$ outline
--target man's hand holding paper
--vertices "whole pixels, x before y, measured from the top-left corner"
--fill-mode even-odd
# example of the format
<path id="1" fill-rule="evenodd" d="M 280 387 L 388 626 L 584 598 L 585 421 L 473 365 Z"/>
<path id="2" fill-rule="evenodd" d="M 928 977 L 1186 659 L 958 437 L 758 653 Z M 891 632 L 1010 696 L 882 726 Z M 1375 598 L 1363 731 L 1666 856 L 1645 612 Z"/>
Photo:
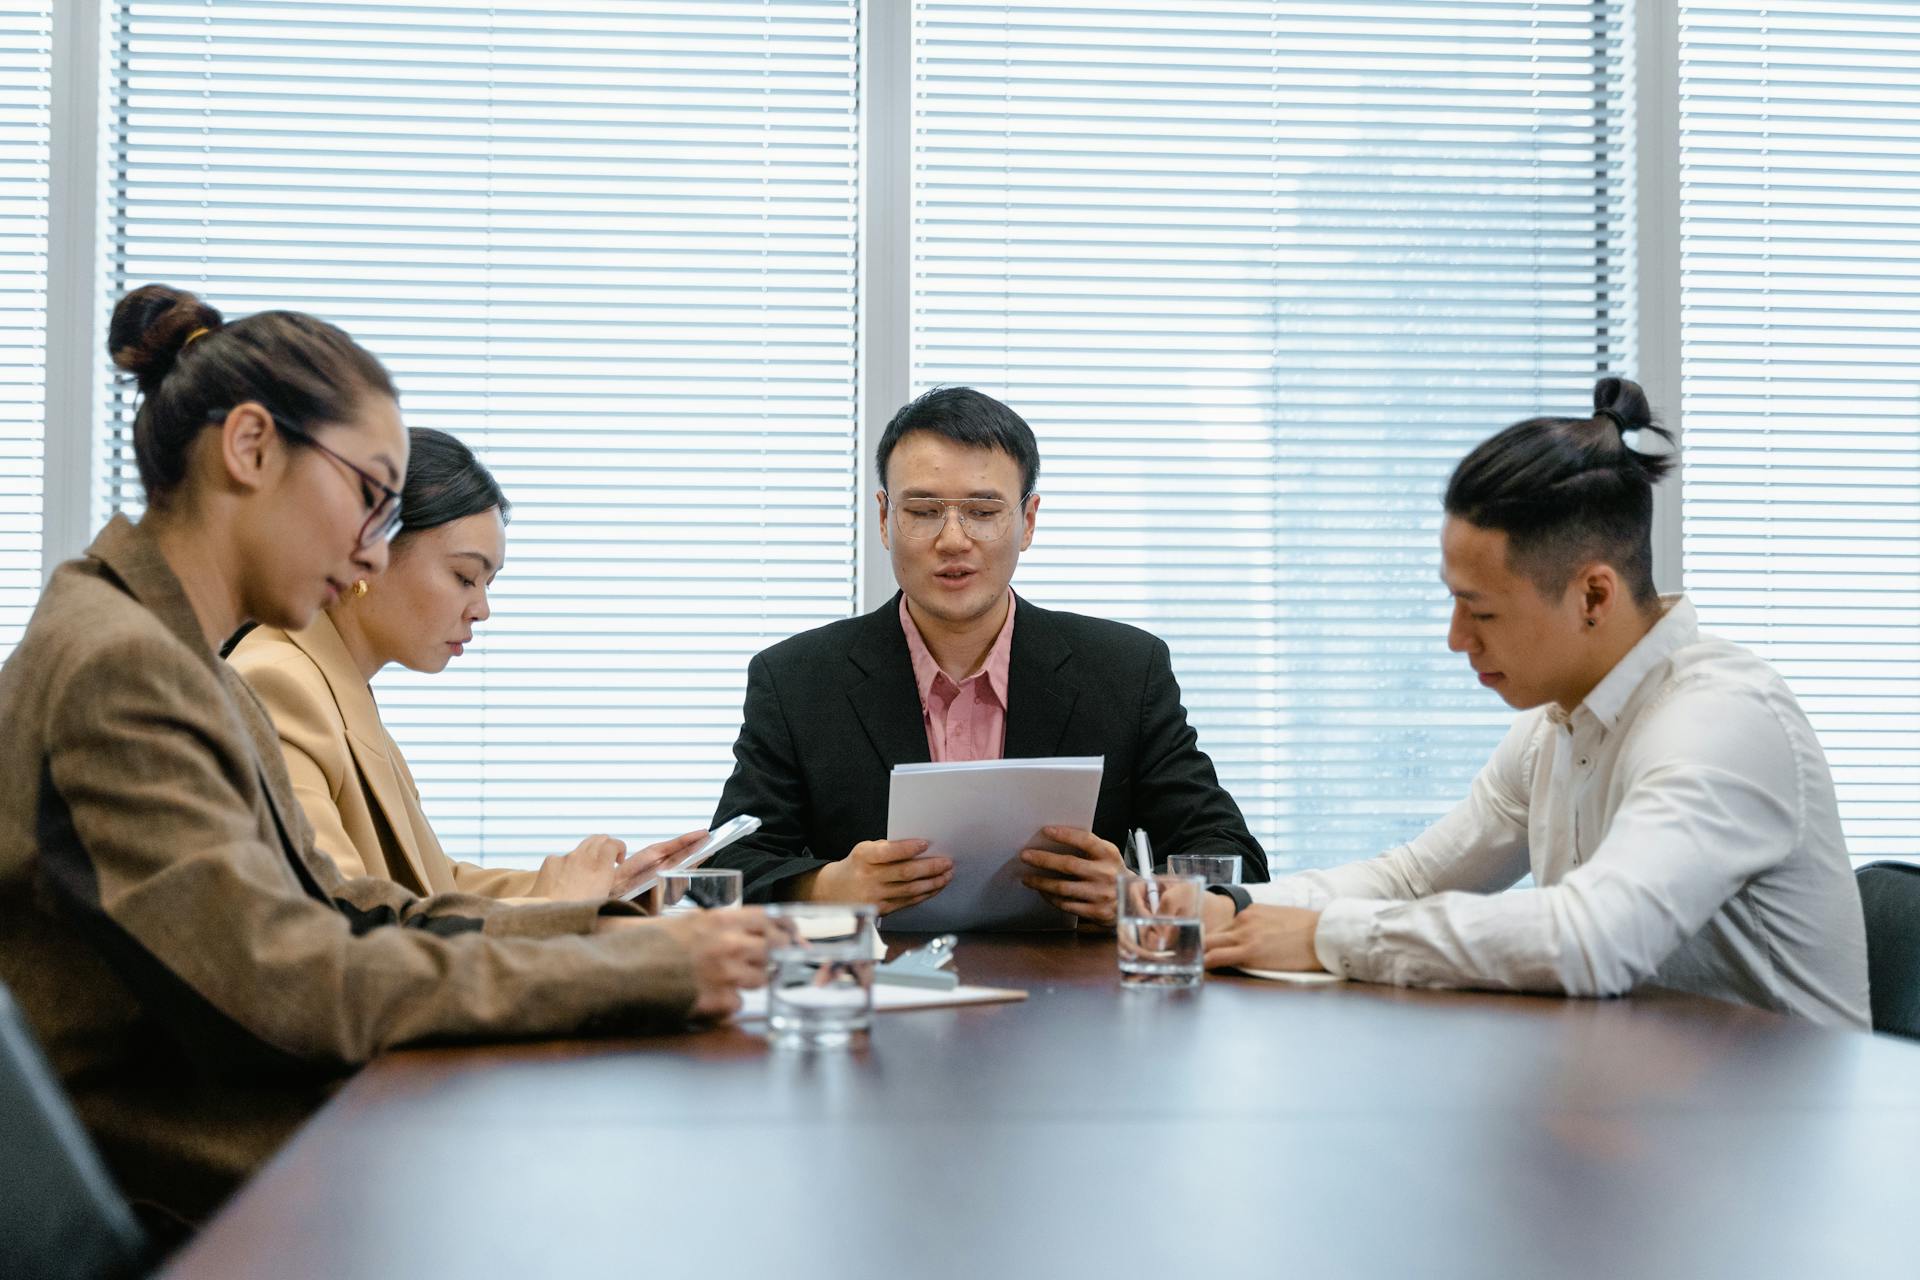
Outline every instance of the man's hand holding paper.
<path id="1" fill-rule="evenodd" d="M 896 765 L 889 780 L 888 834 L 898 841 L 908 832 L 922 832 L 952 868 L 952 882 L 935 898 L 888 920 L 888 928 L 939 932 L 980 929 L 1037 930 L 1071 928 L 1075 920 L 1024 883 L 1030 872 L 1019 851 L 1045 845 L 1050 853 L 1077 858 L 1075 846 L 1055 841 L 1046 833 L 1054 827 L 1084 831 L 1092 821 L 1103 766 L 1099 757 L 1041 758 Z"/>
<path id="2" fill-rule="evenodd" d="M 1040 894 L 1052 905 L 1085 920 L 1112 927 L 1116 913 L 1116 874 L 1126 868 L 1118 847 L 1085 829 L 1050 825 L 1041 832 L 1048 839 L 1069 847 L 1070 852 L 1056 852 L 1032 847 L 1021 850 L 1019 858 L 1036 872 L 1023 877 L 1022 882 Z"/>
<path id="3" fill-rule="evenodd" d="M 811 901 L 874 903 L 882 915 L 927 901 L 952 881 L 953 863 L 949 858 L 925 855 L 930 843 L 922 838 L 878 841 L 864 841 L 854 846 L 846 858 L 818 870 L 795 896 Z"/>

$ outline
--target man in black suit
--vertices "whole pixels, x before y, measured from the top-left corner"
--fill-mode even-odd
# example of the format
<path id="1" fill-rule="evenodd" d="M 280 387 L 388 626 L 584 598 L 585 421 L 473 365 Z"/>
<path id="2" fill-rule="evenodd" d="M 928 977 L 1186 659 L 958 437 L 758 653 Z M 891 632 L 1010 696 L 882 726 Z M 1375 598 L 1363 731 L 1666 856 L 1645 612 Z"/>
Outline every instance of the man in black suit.
<path id="1" fill-rule="evenodd" d="M 971 388 L 941 388 L 923 395 L 896 414 L 878 443 L 878 515 L 901 594 L 867 615 L 829 624 L 774 645 L 752 659 L 734 771 L 717 806 L 714 825 L 745 812 L 762 818 L 760 831 L 718 855 L 714 864 L 743 870 L 748 900 L 872 901 L 885 913 L 926 901 L 950 882 L 953 864 L 922 840 L 884 840 L 891 768 L 896 764 L 942 760 L 1103 755 L 1105 763 L 1092 830 L 1052 828 L 1045 835 L 1073 851 L 1023 850 L 1030 885 L 1061 909 L 1097 923 L 1112 923 L 1120 842 L 1132 827 L 1144 827 L 1159 853 L 1230 852 L 1243 857 L 1245 881 L 1268 880 L 1265 857 L 1187 722 L 1165 643 L 1127 625 L 1041 608 L 1011 592 L 1010 579 L 1035 530 L 1039 457 L 1032 430 L 1012 409 Z"/>

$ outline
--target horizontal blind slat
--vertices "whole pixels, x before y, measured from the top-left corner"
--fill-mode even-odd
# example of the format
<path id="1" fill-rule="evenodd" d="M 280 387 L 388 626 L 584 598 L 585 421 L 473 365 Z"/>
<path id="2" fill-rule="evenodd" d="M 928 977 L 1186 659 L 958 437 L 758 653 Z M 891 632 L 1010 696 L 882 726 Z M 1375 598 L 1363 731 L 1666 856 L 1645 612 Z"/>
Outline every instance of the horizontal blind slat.
<path id="1" fill-rule="evenodd" d="M 855 543 L 854 338 L 858 187 L 857 6 L 850 0 L 799 3 L 341 4 L 337 0 L 205 5 L 116 0 L 112 217 L 115 288 L 157 279 L 202 292 L 232 317 L 272 306 L 313 310 L 363 340 L 394 372 L 408 423 L 452 429 L 489 463 L 513 503 L 506 563 L 471 651 L 440 676 L 390 669 L 375 680 L 385 719 L 412 763 L 434 824 L 455 856 L 497 864 L 564 850 L 592 829 L 651 839 L 706 824 L 725 778 L 750 654 L 789 633 L 846 615 L 852 605 Z M 137 508 L 125 388 L 108 386 L 111 456 L 100 505 Z"/>
<path id="2" fill-rule="evenodd" d="M 44 391 L 48 199 L 49 195 L 53 0 L 0 0 L 0 513 L 0 662 L 4 662 L 18 643 L 37 600 L 42 582 L 42 535 L 44 463 Z"/>
<path id="3" fill-rule="evenodd" d="M 1853 854 L 1909 853 L 1920 822 L 1920 748 L 1912 690 L 1920 678 L 1920 422 L 1910 354 L 1920 323 L 1911 301 L 1920 287 L 1920 189 L 1900 165 L 1920 124 L 1913 74 L 1920 66 L 1920 16 L 1907 7 L 1800 0 L 1749 11 L 1704 5 L 1681 5 L 1681 146 L 1685 563 L 1689 591 L 1710 628 L 1770 658 L 1795 690 L 1827 749 Z"/>
<path id="4" fill-rule="evenodd" d="M 1132 621 L 1167 639 L 1199 741 L 1279 866 L 1319 865 L 1372 854 L 1416 831 L 1453 804 L 1509 719 L 1444 650 L 1448 603 L 1436 580 L 1439 486 L 1464 450 L 1511 419 L 1581 406 L 1597 372 L 1632 366 L 1623 200 L 1631 67 L 1619 59 L 1620 10 L 1614 4 L 1342 6 L 1337 18 L 1296 5 L 1071 7 L 923 2 L 916 6 L 913 335 L 915 387 L 970 382 L 1004 398 L 1035 427 L 1043 454 L 1041 519 L 1016 583 L 1034 601 Z"/>

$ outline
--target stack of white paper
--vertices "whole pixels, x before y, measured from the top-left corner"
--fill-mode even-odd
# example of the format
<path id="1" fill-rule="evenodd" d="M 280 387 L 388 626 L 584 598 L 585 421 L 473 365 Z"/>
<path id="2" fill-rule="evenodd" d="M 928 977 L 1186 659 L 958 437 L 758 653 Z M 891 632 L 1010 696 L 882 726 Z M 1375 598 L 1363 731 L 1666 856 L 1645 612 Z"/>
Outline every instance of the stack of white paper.
<path id="1" fill-rule="evenodd" d="M 882 928 L 894 931 L 1036 930 L 1072 928 L 1075 917 L 1054 908 L 1020 881 L 1032 871 L 1017 855 L 1024 847 L 1064 848 L 1040 837 L 1041 828 L 1051 825 L 1091 828 L 1103 767 L 1103 757 L 1054 757 L 895 766 L 891 775 L 887 839 L 928 839 L 930 855 L 951 858 L 955 867 L 953 881 L 930 901 L 882 917 Z"/>

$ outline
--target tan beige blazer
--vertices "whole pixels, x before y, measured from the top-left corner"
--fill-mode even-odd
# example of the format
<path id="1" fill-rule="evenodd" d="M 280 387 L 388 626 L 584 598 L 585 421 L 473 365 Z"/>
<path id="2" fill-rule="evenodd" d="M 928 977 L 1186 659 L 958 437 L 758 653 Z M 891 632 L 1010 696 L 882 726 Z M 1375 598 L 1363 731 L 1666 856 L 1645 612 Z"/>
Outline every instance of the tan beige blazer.
<path id="1" fill-rule="evenodd" d="M 399 748 L 382 723 L 375 700 L 330 618 L 324 614 L 299 633 L 264 627 L 250 631 L 228 658 L 257 694 L 274 722 L 294 792 L 315 833 L 316 843 L 348 877 L 367 875 L 390 879 L 419 894 L 466 892 L 494 898 L 521 898 L 533 892 L 534 871 L 482 867 L 448 858 L 426 818 L 417 785 Z"/>
<path id="2" fill-rule="evenodd" d="M 0 673 L 0 970 L 126 1193 L 192 1219 L 205 1215 L 322 1101 L 340 1076 L 386 1048 L 431 1041 L 647 1029 L 683 1020 L 695 996 L 689 957 L 669 933 L 647 927 L 594 934 L 599 914 L 628 914 L 624 903 L 511 904 L 465 894 L 419 897 L 384 879 L 346 879 L 319 850 L 292 791 L 273 726 L 243 681 L 208 646 L 182 588 L 147 531 L 116 517 L 87 553 L 55 572 L 18 647 Z"/>

